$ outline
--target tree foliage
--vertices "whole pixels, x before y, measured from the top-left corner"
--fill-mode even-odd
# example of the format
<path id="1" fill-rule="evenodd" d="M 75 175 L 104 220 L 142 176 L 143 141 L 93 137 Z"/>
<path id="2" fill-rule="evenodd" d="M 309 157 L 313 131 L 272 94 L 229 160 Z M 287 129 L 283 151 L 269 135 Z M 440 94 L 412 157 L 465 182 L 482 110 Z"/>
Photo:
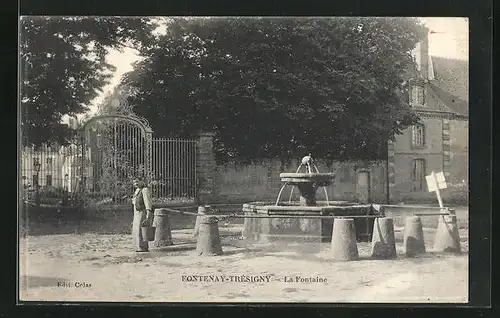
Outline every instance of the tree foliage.
<path id="1" fill-rule="evenodd" d="M 64 144 L 68 136 L 68 127 L 60 123 L 63 115 L 81 114 L 87 111 L 90 101 L 98 95 L 102 87 L 108 83 L 114 67 L 105 60 L 109 49 L 122 50 L 126 45 L 139 49 L 152 39 L 152 30 L 156 27 L 152 20 L 145 18 L 129 18 L 121 19 L 110 17 L 89 18 L 81 17 L 25 17 L 20 21 L 21 39 L 20 37 L 21 123 L 23 143 L 38 146 L 43 143 L 57 142 Z"/>
<path id="2" fill-rule="evenodd" d="M 244 161 L 267 158 L 292 158 L 311 152 L 315 156 L 333 160 L 360 159 L 376 159 L 386 156 L 385 142 L 414 121 L 406 96 L 408 71 L 416 68 L 410 52 L 422 36 L 424 29 L 415 19 L 403 18 L 338 18 L 182 18 L 170 20 L 166 34 L 151 46 L 143 47 L 142 54 L 145 59 L 135 64 L 133 71 L 125 75 L 121 82 L 133 88 L 134 93 L 130 100 L 136 107 L 138 113 L 149 119 L 156 135 L 189 137 L 201 130 L 210 130 L 216 133 L 216 153 L 218 159 Z"/>

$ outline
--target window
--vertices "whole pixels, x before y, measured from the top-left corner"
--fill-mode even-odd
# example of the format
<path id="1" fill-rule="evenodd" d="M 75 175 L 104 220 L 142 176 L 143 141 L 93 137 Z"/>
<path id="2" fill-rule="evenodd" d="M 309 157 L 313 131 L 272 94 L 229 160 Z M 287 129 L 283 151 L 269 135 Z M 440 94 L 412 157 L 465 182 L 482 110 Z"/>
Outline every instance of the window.
<path id="1" fill-rule="evenodd" d="M 424 88 L 421 86 L 413 86 L 410 90 L 410 105 L 413 106 L 424 106 Z"/>
<path id="2" fill-rule="evenodd" d="M 39 176 L 36 174 L 35 173 L 32 177 L 32 185 L 34 186 L 38 185 Z"/>
<path id="3" fill-rule="evenodd" d="M 46 175 L 46 186 L 52 186 L 52 175 Z"/>
<path id="4" fill-rule="evenodd" d="M 48 169 L 51 169 L 52 167 L 53 159 L 51 158 L 46 158 L 46 164 Z"/>
<path id="5" fill-rule="evenodd" d="M 411 127 L 412 139 L 412 146 L 415 147 L 424 147 L 425 145 L 425 128 L 423 124 L 419 123 L 416 124 Z"/>
<path id="6" fill-rule="evenodd" d="M 415 159 L 412 163 L 412 173 L 411 177 L 412 181 L 412 190 L 415 192 L 422 192 L 426 191 L 425 186 L 425 160 L 423 159 Z"/>
<path id="7" fill-rule="evenodd" d="M 33 158 L 33 166 L 39 165 L 40 163 L 40 162 L 39 158 Z"/>

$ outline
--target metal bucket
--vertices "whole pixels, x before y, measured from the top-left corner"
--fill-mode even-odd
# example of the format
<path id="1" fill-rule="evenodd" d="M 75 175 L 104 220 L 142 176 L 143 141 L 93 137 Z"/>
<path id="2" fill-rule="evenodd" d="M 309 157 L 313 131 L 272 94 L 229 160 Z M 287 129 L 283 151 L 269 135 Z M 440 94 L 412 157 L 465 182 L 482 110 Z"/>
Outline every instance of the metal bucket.
<path id="1" fill-rule="evenodd" d="M 148 241 L 154 241 L 155 237 L 155 235 L 156 227 L 148 226 L 144 227 L 141 227 L 142 232 L 142 236 Z"/>

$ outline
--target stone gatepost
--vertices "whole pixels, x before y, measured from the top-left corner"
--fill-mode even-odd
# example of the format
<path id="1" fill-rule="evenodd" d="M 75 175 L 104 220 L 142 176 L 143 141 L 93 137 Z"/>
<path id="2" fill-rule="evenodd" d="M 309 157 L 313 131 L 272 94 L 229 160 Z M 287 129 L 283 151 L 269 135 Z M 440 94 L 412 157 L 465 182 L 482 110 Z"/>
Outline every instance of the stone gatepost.
<path id="1" fill-rule="evenodd" d="M 395 187 L 395 146 L 393 141 L 389 140 L 387 144 L 388 149 L 387 168 L 387 181 L 386 179 L 387 185 L 387 199 L 388 203 L 392 202 L 398 198 L 396 198 Z"/>
<path id="2" fill-rule="evenodd" d="M 198 136 L 198 142 L 196 163 L 197 175 L 197 200 L 198 204 L 209 203 L 213 202 L 216 198 L 216 164 L 213 143 L 215 134 L 211 132 L 201 132 Z"/>

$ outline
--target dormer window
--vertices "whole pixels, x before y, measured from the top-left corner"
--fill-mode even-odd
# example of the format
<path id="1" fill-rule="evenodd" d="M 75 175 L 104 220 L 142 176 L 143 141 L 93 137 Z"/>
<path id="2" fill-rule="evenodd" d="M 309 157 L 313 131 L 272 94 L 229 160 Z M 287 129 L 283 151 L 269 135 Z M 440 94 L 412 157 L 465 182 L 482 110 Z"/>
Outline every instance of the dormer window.
<path id="1" fill-rule="evenodd" d="M 419 85 L 415 85 L 411 87 L 409 97 L 410 97 L 410 101 L 409 101 L 411 106 L 420 106 L 420 107 L 424 106 L 424 88 Z"/>

